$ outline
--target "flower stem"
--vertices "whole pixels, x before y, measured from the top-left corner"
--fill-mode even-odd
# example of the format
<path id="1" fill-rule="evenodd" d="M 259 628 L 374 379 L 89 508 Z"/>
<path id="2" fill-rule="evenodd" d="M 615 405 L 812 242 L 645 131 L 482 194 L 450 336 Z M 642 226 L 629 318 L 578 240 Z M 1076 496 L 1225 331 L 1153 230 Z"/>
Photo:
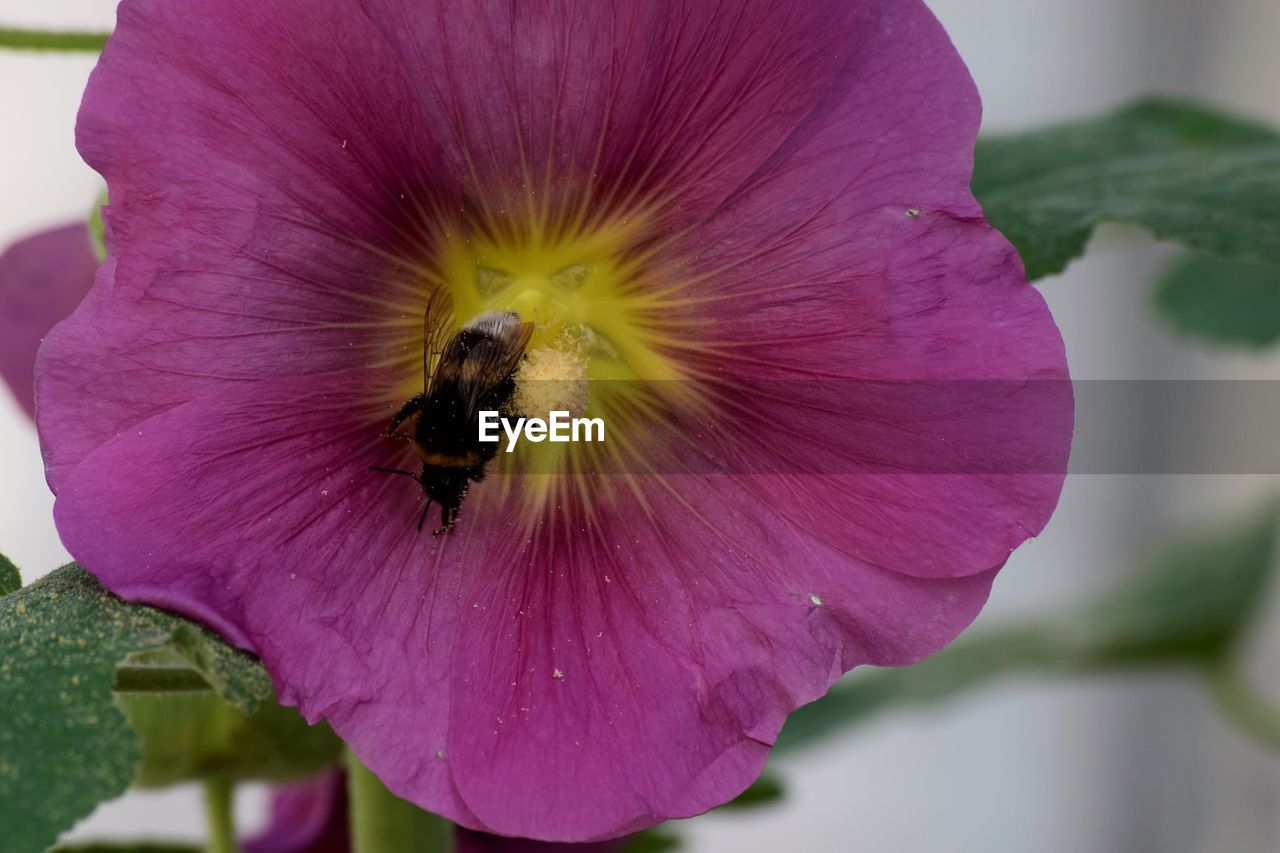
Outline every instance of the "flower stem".
<path id="1" fill-rule="evenodd" d="M 119 693 L 166 693 L 208 691 L 212 689 L 208 682 L 201 673 L 188 667 L 177 667 L 142 665 L 120 665 L 113 674 L 112 691 Z"/>
<path id="2" fill-rule="evenodd" d="M 4 28 L 0 28 L 0 48 L 26 50 L 100 53 L 103 48 L 109 35 L 105 33 L 73 32 L 58 32 Z"/>
<path id="3" fill-rule="evenodd" d="M 348 751 L 348 790 L 351 814 L 352 846 L 354 853 L 453 853 L 453 830 L 449 821 L 425 811 L 393 795 L 373 773 L 366 768 L 352 752 Z"/>
<path id="4" fill-rule="evenodd" d="M 233 784 L 225 780 L 212 780 L 204 782 L 204 800 L 208 838 L 208 853 L 237 853 L 238 847 L 236 843 L 233 810 Z"/>

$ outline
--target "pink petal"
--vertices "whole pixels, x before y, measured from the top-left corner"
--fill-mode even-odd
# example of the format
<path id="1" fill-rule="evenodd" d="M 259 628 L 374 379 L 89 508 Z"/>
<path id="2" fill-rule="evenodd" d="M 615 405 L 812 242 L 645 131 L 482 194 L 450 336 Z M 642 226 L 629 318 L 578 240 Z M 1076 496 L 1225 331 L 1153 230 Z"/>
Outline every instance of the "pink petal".
<path id="1" fill-rule="evenodd" d="M 34 416 L 34 368 L 38 347 L 51 328 L 71 313 L 90 287 L 97 264 L 87 227 L 81 222 L 31 236 L 9 247 L 0 257 L 0 374 L 29 415 Z"/>
<path id="2" fill-rule="evenodd" d="M 1015 250 L 985 223 L 967 187 L 980 108 L 972 82 L 924 5 L 883 0 L 859 3 L 862 26 L 847 46 L 850 61 L 824 101 L 719 213 L 684 237 L 679 257 L 696 258 L 685 275 L 695 281 L 706 322 L 708 354 L 697 364 L 702 373 L 728 385 L 736 396 L 728 415 L 744 422 L 709 438 L 722 458 L 749 460 L 748 471 L 830 473 L 826 478 L 770 479 L 750 486 L 763 495 L 777 495 L 777 512 L 834 547 L 896 571 L 923 576 L 960 576 L 1002 563 L 1016 546 L 1045 527 L 1065 478 L 1072 426 L 1072 401 L 1062 340 L 1041 296 L 1028 285 Z M 875 387 L 877 383 L 900 383 L 898 390 Z"/>
<path id="3" fill-rule="evenodd" d="M 465 0 L 362 0 L 361 6 L 396 49 L 434 128 L 444 139 L 453 172 L 465 176 L 481 195 L 495 187 L 533 187 L 535 192 L 595 185 L 603 197 L 627 196 L 637 185 L 661 199 L 676 198 L 678 220 L 689 220 L 713 208 L 762 163 L 819 100 L 846 59 L 846 43 L 856 38 L 864 2 L 745 0 L 618 0 L 606 3 L 476 3 Z M 547 166 L 553 166 L 552 184 L 542 186 Z"/>

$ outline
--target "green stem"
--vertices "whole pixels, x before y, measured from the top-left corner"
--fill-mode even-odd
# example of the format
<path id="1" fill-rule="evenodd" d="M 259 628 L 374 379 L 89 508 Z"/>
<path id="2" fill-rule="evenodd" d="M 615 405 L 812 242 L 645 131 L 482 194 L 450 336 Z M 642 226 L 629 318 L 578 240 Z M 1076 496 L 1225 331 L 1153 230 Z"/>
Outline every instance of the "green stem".
<path id="1" fill-rule="evenodd" d="M 204 799 L 208 838 L 208 853 L 237 853 L 238 847 L 235 837 L 235 830 L 233 810 L 233 786 L 231 782 L 223 780 L 211 780 L 204 783 Z"/>
<path id="2" fill-rule="evenodd" d="M 1224 715 L 1242 732 L 1273 751 L 1280 751 L 1280 709 L 1262 697 L 1247 682 L 1236 668 L 1226 664 L 1209 673 L 1209 680 L 1213 696 Z"/>
<path id="3" fill-rule="evenodd" d="M 113 678 L 112 691 L 119 693 L 163 693 L 208 691 L 212 689 L 208 682 L 199 671 L 186 667 L 155 666 L 145 665 L 136 666 L 125 664 L 116 668 Z"/>
<path id="4" fill-rule="evenodd" d="M 12 28 L 0 28 L 0 48 L 43 51 L 81 52 L 100 53 L 105 45 L 109 34 L 105 33 L 37 31 Z"/>
<path id="5" fill-rule="evenodd" d="M 352 846 L 354 853 L 453 853 L 453 827 L 445 819 L 429 813 L 395 796 L 348 750 L 348 789 L 351 818 Z"/>

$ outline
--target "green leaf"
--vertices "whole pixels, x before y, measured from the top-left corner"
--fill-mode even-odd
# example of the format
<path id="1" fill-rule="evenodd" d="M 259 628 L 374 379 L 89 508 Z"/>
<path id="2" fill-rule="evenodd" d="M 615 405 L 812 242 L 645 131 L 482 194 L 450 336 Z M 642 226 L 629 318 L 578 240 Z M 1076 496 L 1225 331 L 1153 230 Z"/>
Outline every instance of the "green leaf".
<path id="1" fill-rule="evenodd" d="M 104 48 L 109 33 L 64 32 L 40 31 L 8 28 L 0 28 L 0 48 L 43 51 L 62 51 L 98 53 Z"/>
<path id="2" fill-rule="evenodd" d="M 1280 516 L 1277 505 L 1268 505 L 1265 511 L 1224 530 L 1180 537 L 1162 548 L 1128 580 L 1086 607 L 1069 610 L 1049 629 L 1058 636 L 1057 644 L 1064 653 L 1062 663 L 1079 671 L 1158 664 L 1193 665 L 1218 663 L 1232 656 L 1239 639 L 1264 600 L 1275 564 Z"/>
<path id="3" fill-rule="evenodd" d="M 247 714 L 255 713 L 261 702 L 274 695 L 269 675 L 256 658 L 229 646 L 217 636 L 202 627 L 174 615 L 153 610 L 152 613 L 161 614 L 173 629 L 166 647 L 197 670 L 208 682 L 216 693 L 229 704 Z M 115 690 L 122 692 L 117 684 Z"/>
<path id="4" fill-rule="evenodd" d="M 1209 673 L 1231 657 L 1236 643 L 1263 599 L 1276 559 L 1280 513 L 1271 505 L 1262 515 L 1237 524 L 1229 530 L 1190 536 L 1166 546 L 1125 580 L 1090 604 L 1072 606 L 1028 624 L 988 630 L 961 641 L 917 665 L 899 669 L 875 669 L 855 676 L 791 716 L 777 743 L 778 751 L 805 745 L 885 710 L 903 705 L 943 701 L 999 677 L 1017 673 L 1075 675 L 1138 667 L 1179 667 Z"/>
<path id="5" fill-rule="evenodd" d="M 1181 333 L 1215 343 L 1262 348 L 1280 342 L 1280 268 L 1223 259 L 1208 255 L 1198 254 L 1180 259 L 1164 273 L 1158 281 L 1155 297 L 1157 312 Z"/>
<path id="6" fill-rule="evenodd" d="M 1034 629 L 1017 627 L 993 630 L 959 641 L 944 651 L 915 665 L 898 669 L 873 668 L 855 674 L 818 700 L 795 711 L 789 718 L 777 741 L 775 755 L 806 746 L 847 728 L 864 722 L 881 712 L 897 707 L 942 702 L 1005 674 L 1028 670 L 1056 668 L 1058 657 L 1053 641 Z"/>
<path id="7" fill-rule="evenodd" d="M 684 846 L 681 838 L 676 834 L 661 827 L 655 827 L 629 836 L 624 839 L 622 845 L 623 853 L 667 853 L 680 849 Z"/>
<path id="8" fill-rule="evenodd" d="M 0 600 L 0 636 L 5 652 L 0 664 L 0 782 L 0 815 L 3 819 L 6 853 L 44 850 L 66 829 L 100 803 L 125 791 L 142 757 L 138 737 L 128 726 L 111 693 L 116 665 L 133 653 L 166 647 L 199 666 L 205 678 L 229 701 L 250 713 L 270 694 L 270 681 L 256 660 L 226 646 L 212 634 L 176 616 L 150 608 L 127 604 L 104 590 L 96 580 L 73 563 Z"/>
<path id="9" fill-rule="evenodd" d="M 17 591 L 21 588 L 22 584 L 20 573 L 17 567 L 4 555 L 0 553 L 0 596 L 4 596 Z"/>
<path id="10" fill-rule="evenodd" d="M 1095 227 L 1102 222 L 1132 223 L 1149 228 L 1156 236 L 1230 259 L 1280 265 L 1280 137 L 1272 130 L 1192 104 L 1154 100 L 1139 103 L 1101 118 L 978 141 L 973 188 L 991 222 L 1017 246 L 1032 280 L 1058 273 L 1082 253 Z"/>
<path id="11" fill-rule="evenodd" d="M 760 778 L 736 798 L 720 807 L 721 810 L 746 810 L 779 803 L 785 797 L 785 791 L 780 781 L 774 777 L 767 775 Z"/>

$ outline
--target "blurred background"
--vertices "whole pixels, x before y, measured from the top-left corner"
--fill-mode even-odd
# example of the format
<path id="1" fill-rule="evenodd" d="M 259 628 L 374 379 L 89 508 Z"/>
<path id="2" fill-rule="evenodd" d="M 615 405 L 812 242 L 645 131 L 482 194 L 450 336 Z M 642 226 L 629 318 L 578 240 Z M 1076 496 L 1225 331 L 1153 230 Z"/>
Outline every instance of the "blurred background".
<path id="1" fill-rule="evenodd" d="M 1262 751 L 1222 721 L 1199 685 L 1173 674 L 1078 680 L 1027 679 L 999 683 L 940 706 L 897 711 L 773 763 L 787 798 L 773 808 L 700 818 L 678 827 L 694 851 L 984 851 L 988 853 L 1126 851 L 1265 853 L 1280 850 L 1280 756 Z M 971 68 L 985 99 L 987 131 L 1012 130 L 1092 114 L 1147 93 L 1190 95 L 1280 125 L 1280 4 L 1273 0 L 931 0 Z M 1043 536 L 1019 550 L 1000 577 L 978 628 L 1055 609 L 1105 588 L 1171 532 L 1238 516 L 1280 489 L 1276 476 L 1128 476 L 1092 474 L 1070 477 L 1059 510 Z M 1150 280 L 1172 252 L 1129 230 L 1103 229 L 1089 255 L 1062 276 L 1039 283 L 1064 333 L 1073 376 L 1079 379 L 1280 378 L 1280 359 L 1215 349 L 1177 339 L 1150 311 Z M 0 247 L 39 228 L 86 216 L 102 186 L 73 148 L 74 116 L 93 57 L 0 52 Z M 34 429 L 16 403 L 0 388 L 0 548 L 21 567 L 27 582 L 68 560 L 53 528 Z M 132 795 L 99 808 L 70 838 L 157 836 L 198 841 L 204 832 L 196 789 Z M 0 0 L 0 25 L 109 30 L 115 10 L 111 0 Z M 1258 689 L 1280 704 L 1280 605 L 1270 605 L 1247 648 L 1247 671 Z M 240 821 L 249 828 L 265 818 L 265 791 L 251 786 L 240 793 Z M 1230 440 L 1231 412 L 1220 412 L 1217 440 Z"/>

